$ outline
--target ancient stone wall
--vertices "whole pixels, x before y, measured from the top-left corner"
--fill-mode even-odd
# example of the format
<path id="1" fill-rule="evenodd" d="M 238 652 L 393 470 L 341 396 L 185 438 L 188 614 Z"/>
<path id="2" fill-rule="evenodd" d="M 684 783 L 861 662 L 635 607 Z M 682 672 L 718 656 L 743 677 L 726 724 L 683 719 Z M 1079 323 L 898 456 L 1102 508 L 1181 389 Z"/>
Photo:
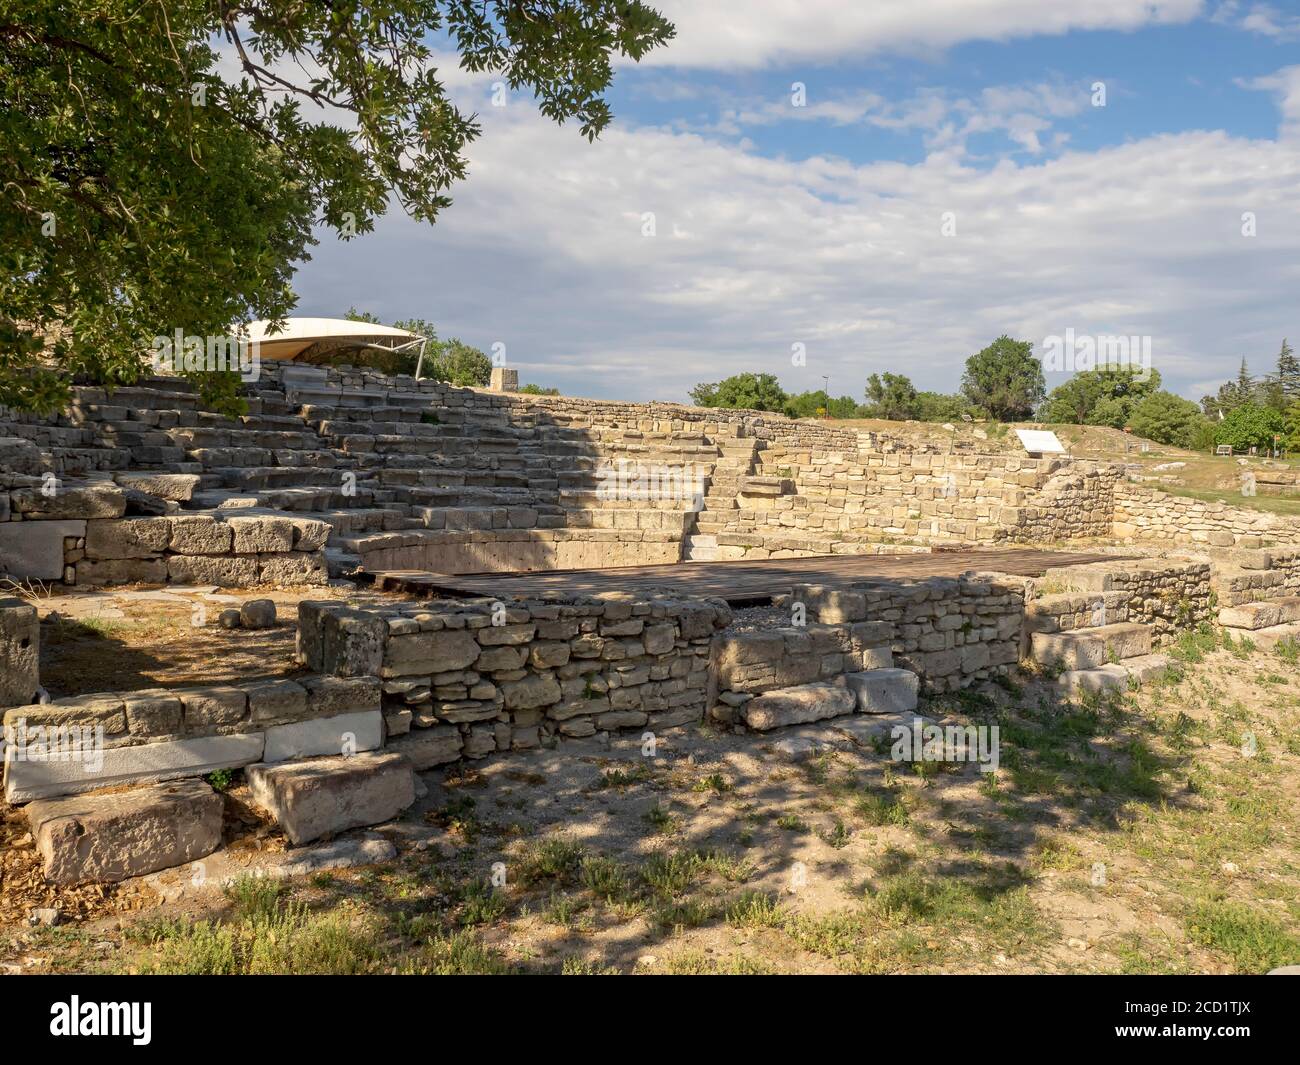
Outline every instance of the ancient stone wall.
<path id="1" fill-rule="evenodd" d="M 1018 662 L 1028 581 L 1024 578 L 993 574 L 972 574 L 957 578 L 933 578 L 922 580 L 872 580 L 840 585 L 802 585 L 794 587 L 789 602 L 804 604 L 808 617 L 824 624 L 853 626 L 865 622 L 875 626 L 875 635 L 889 643 L 895 664 L 918 674 L 925 691 L 940 692 L 961 689 L 979 680 L 1006 673 Z"/>
<path id="2" fill-rule="evenodd" d="M 1221 547 L 1273 545 L 1300 546 L 1300 523 L 1281 515 L 1168 494 L 1157 490 L 1121 482 L 1116 486 L 1114 535 L 1121 539 L 1129 537 L 1177 544 Z"/>
<path id="3" fill-rule="evenodd" d="M 1033 584 L 1034 595 L 1027 607 L 1026 632 L 1061 632 L 1125 622 L 1148 625 L 1158 639 L 1195 626 L 1212 618 L 1215 599 L 1210 562 L 1192 558 L 1122 560 L 1052 568 Z"/>
<path id="4" fill-rule="evenodd" d="M 300 654 L 311 669 L 343 676 L 377 674 L 381 679 L 390 747 L 408 755 L 418 768 L 501 750 L 535 747 L 561 737 L 578 738 L 626 728 L 665 728 L 702 720 L 708 699 L 710 646 L 714 633 L 732 620 L 730 610 L 720 601 L 594 599 L 562 602 L 463 602 L 397 603 L 383 609 L 355 609 L 332 602 L 300 604 Z"/>

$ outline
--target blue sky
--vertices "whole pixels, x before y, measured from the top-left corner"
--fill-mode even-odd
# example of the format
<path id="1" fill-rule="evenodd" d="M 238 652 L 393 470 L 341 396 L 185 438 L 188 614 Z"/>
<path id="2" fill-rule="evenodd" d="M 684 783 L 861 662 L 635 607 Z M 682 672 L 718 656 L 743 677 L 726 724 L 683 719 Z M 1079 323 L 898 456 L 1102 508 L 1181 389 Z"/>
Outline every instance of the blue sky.
<path id="1" fill-rule="evenodd" d="M 392 213 L 371 234 L 344 245 L 328 235 L 298 275 L 299 314 L 338 315 L 354 304 L 389 320 L 419 315 L 486 349 L 499 342 L 523 378 L 579 395 L 682 400 L 692 384 L 746 370 L 775 372 L 789 391 L 822 387 L 859 396 L 869 372 L 908 372 L 920 387 L 953 390 L 966 357 L 1004 330 L 1036 344 L 1061 333 L 1147 336 L 1166 386 L 1195 399 L 1234 373 L 1242 356 L 1263 373 L 1285 336 L 1300 342 L 1300 4 L 1151 0 L 879 0 L 872 4 L 810 0 L 673 0 L 660 5 L 679 25 L 679 38 L 640 67 L 621 66 L 610 98 L 616 122 L 595 145 L 542 119 L 522 95 L 492 106 L 492 77 L 439 68 L 455 101 L 481 117 L 485 133 L 470 149 L 470 176 L 434 228 Z M 791 101 L 796 81 L 806 86 L 805 107 Z M 1105 107 L 1092 105 L 1096 82 L 1105 83 Z"/>

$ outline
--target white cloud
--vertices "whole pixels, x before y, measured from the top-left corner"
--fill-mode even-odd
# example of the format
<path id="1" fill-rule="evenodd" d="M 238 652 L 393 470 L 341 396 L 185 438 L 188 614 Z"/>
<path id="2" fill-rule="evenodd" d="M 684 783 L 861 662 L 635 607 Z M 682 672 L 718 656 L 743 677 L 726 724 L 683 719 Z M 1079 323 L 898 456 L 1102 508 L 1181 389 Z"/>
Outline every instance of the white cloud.
<path id="1" fill-rule="evenodd" d="M 1001 41 L 1036 35 L 1059 35 L 1074 30 L 1133 30 L 1149 25 L 1189 21 L 1204 12 L 1204 0 L 1088 0 L 1084 4 L 1051 0 L 868 0 L 856 3 L 833 0 L 660 0 L 654 5 L 675 23 L 678 35 L 667 47 L 651 52 L 642 65 L 674 65 L 703 68 L 738 69 L 809 60 L 822 61 L 895 51 L 922 52 L 938 50 L 972 40 Z"/>
<path id="2" fill-rule="evenodd" d="M 1270 76 L 1239 80 L 1238 84 L 1246 88 L 1270 92 L 1277 97 L 1282 117 L 1281 136 L 1289 138 L 1300 138 L 1300 64 L 1281 69 Z"/>
<path id="3" fill-rule="evenodd" d="M 1236 0 L 1227 0 L 1213 12 L 1212 21 L 1273 38 L 1279 42 L 1300 39 L 1300 16 L 1285 13 L 1268 3 L 1243 4 Z"/>
<path id="4" fill-rule="evenodd" d="M 746 370 L 775 372 L 790 390 L 818 388 L 827 373 L 833 390 L 858 395 L 869 372 L 889 369 L 910 374 L 921 387 L 953 390 L 966 357 L 1003 331 L 1037 342 L 1072 326 L 1080 334 L 1152 335 L 1156 366 L 1171 385 L 1197 398 L 1199 383 L 1232 376 L 1243 353 L 1260 372 L 1285 335 L 1300 333 L 1292 314 L 1300 272 L 1300 139 L 1250 140 L 1214 131 L 1155 136 L 1095 151 L 976 169 L 951 152 L 933 152 L 924 162 L 855 164 L 838 158 L 776 159 L 697 133 L 617 125 L 590 146 L 571 127 L 555 128 L 518 97 L 503 109 L 481 107 L 485 136 L 471 148 L 470 178 L 452 191 L 457 201 L 432 229 L 391 214 L 373 234 L 342 246 L 328 236 L 299 277 L 300 313 L 339 314 L 352 304 L 391 319 L 419 315 L 485 349 L 500 340 L 525 381 L 558 385 L 569 394 L 681 400 L 692 384 Z M 1273 75 L 1288 107 L 1298 98 L 1293 68 Z M 789 353 L 794 342 L 807 344 L 807 368 L 792 368 Z M 942 237 L 939 220 L 946 210 L 956 213 L 957 236 Z M 1241 215 L 1249 210 L 1257 217 L 1258 237 L 1241 236 Z M 657 236 L 641 236 L 644 212 L 655 214 Z"/>

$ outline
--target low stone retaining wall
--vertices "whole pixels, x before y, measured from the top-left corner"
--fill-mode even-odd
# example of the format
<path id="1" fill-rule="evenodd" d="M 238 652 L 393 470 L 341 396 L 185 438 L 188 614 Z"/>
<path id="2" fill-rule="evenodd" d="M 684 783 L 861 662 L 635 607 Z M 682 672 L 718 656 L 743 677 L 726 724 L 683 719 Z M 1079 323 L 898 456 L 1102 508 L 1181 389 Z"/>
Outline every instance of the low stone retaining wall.
<path id="1" fill-rule="evenodd" d="M 466 531 L 405 530 L 367 536 L 354 544 L 364 567 L 370 571 L 408 569 L 447 573 L 542 570 L 674 563 L 681 560 L 682 532 L 664 532 L 651 527 L 642 529 L 501 529 Z M 659 515 L 672 513 L 647 510 L 620 514 L 644 514 L 647 527 L 660 524 Z"/>
<path id="2" fill-rule="evenodd" d="M 872 636 L 890 645 L 895 663 L 919 675 L 924 690 L 933 693 L 961 689 L 979 680 L 1006 673 L 1019 661 L 1021 632 L 1028 584 L 1026 578 L 995 574 L 972 574 L 957 578 L 931 578 L 923 580 L 871 580 L 842 585 L 796 585 L 788 601 L 805 605 L 809 619 L 836 625 L 867 622 L 877 626 Z"/>
<path id="3" fill-rule="evenodd" d="M 1210 562 L 1191 559 L 1146 559 L 1096 563 L 1049 569 L 1035 586 L 1044 596 L 1030 603 L 1027 630 L 1051 632 L 1123 622 L 1148 625 L 1157 638 L 1196 626 L 1212 617 L 1213 592 Z"/>
<path id="4" fill-rule="evenodd" d="M 390 747 L 408 755 L 417 769 L 500 750 L 520 749 L 627 728 L 656 729 L 702 721 L 708 696 L 710 647 L 715 632 L 730 624 L 731 612 L 723 602 L 665 599 L 642 601 L 599 599 L 558 602 L 435 601 L 361 610 L 330 602 L 300 603 L 299 652 L 311 670 L 342 676 L 377 674 L 381 679 Z"/>
<path id="5" fill-rule="evenodd" d="M 210 514 L 179 512 L 162 516 L 127 517 L 128 493 L 114 484 L 60 487 L 47 497 L 37 487 L 11 492 L 10 520 L 0 522 L 0 573 L 80 585 L 143 583 L 213 584 L 225 587 L 320 584 L 328 579 L 323 550 L 332 530 L 326 522 L 285 514 L 238 509 Z"/>
<path id="6" fill-rule="evenodd" d="M 1291 518 L 1267 512 L 1235 507 L 1219 502 L 1208 502 L 1170 494 L 1121 482 L 1115 489 L 1115 536 L 1154 540 L 1175 544 L 1219 547 L 1277 545 L 1300 547 L 1300 524 Z"/>
<path id="7" fill-rule="evenodd" d="M 376 677 L 305 676 L 294 679 L 268 679 L 230 685 L 93 694 L 13 707 L 4 711 L 5 795 L 11 803 L 93 790 L 120 784 L 191 777 L 261 761 L 272 762 L 377 749 L 384 744 L 380 680 Z"/>

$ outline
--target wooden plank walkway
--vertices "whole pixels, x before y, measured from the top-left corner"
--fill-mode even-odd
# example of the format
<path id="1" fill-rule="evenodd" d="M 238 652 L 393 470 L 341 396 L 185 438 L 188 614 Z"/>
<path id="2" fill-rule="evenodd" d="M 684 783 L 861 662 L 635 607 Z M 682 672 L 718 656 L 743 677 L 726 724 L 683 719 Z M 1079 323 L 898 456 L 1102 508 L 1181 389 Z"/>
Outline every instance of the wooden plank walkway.
<path id="1" fill-rule="evenodd" d="M 423 571 L 384 571 L 371 574 L 377 588 L 427 596 L 523 598 L 561 595 L 586 596 L 610 592 L 643 592 L 669 590 L 685 595 L 722 597 L 735 606 L 761 604 L 801 583 L 844 583 L 875 578 L 920 579 L 937 576 L 956 576 L 975 569 L 1038 577 L 1050 567 L 1116 560 L 1120 555 L 1012 549 L 977 549 L 889 555 L 833 555 L 748 561 L 694 562 L 608 568 L 448 575 Z"/>

